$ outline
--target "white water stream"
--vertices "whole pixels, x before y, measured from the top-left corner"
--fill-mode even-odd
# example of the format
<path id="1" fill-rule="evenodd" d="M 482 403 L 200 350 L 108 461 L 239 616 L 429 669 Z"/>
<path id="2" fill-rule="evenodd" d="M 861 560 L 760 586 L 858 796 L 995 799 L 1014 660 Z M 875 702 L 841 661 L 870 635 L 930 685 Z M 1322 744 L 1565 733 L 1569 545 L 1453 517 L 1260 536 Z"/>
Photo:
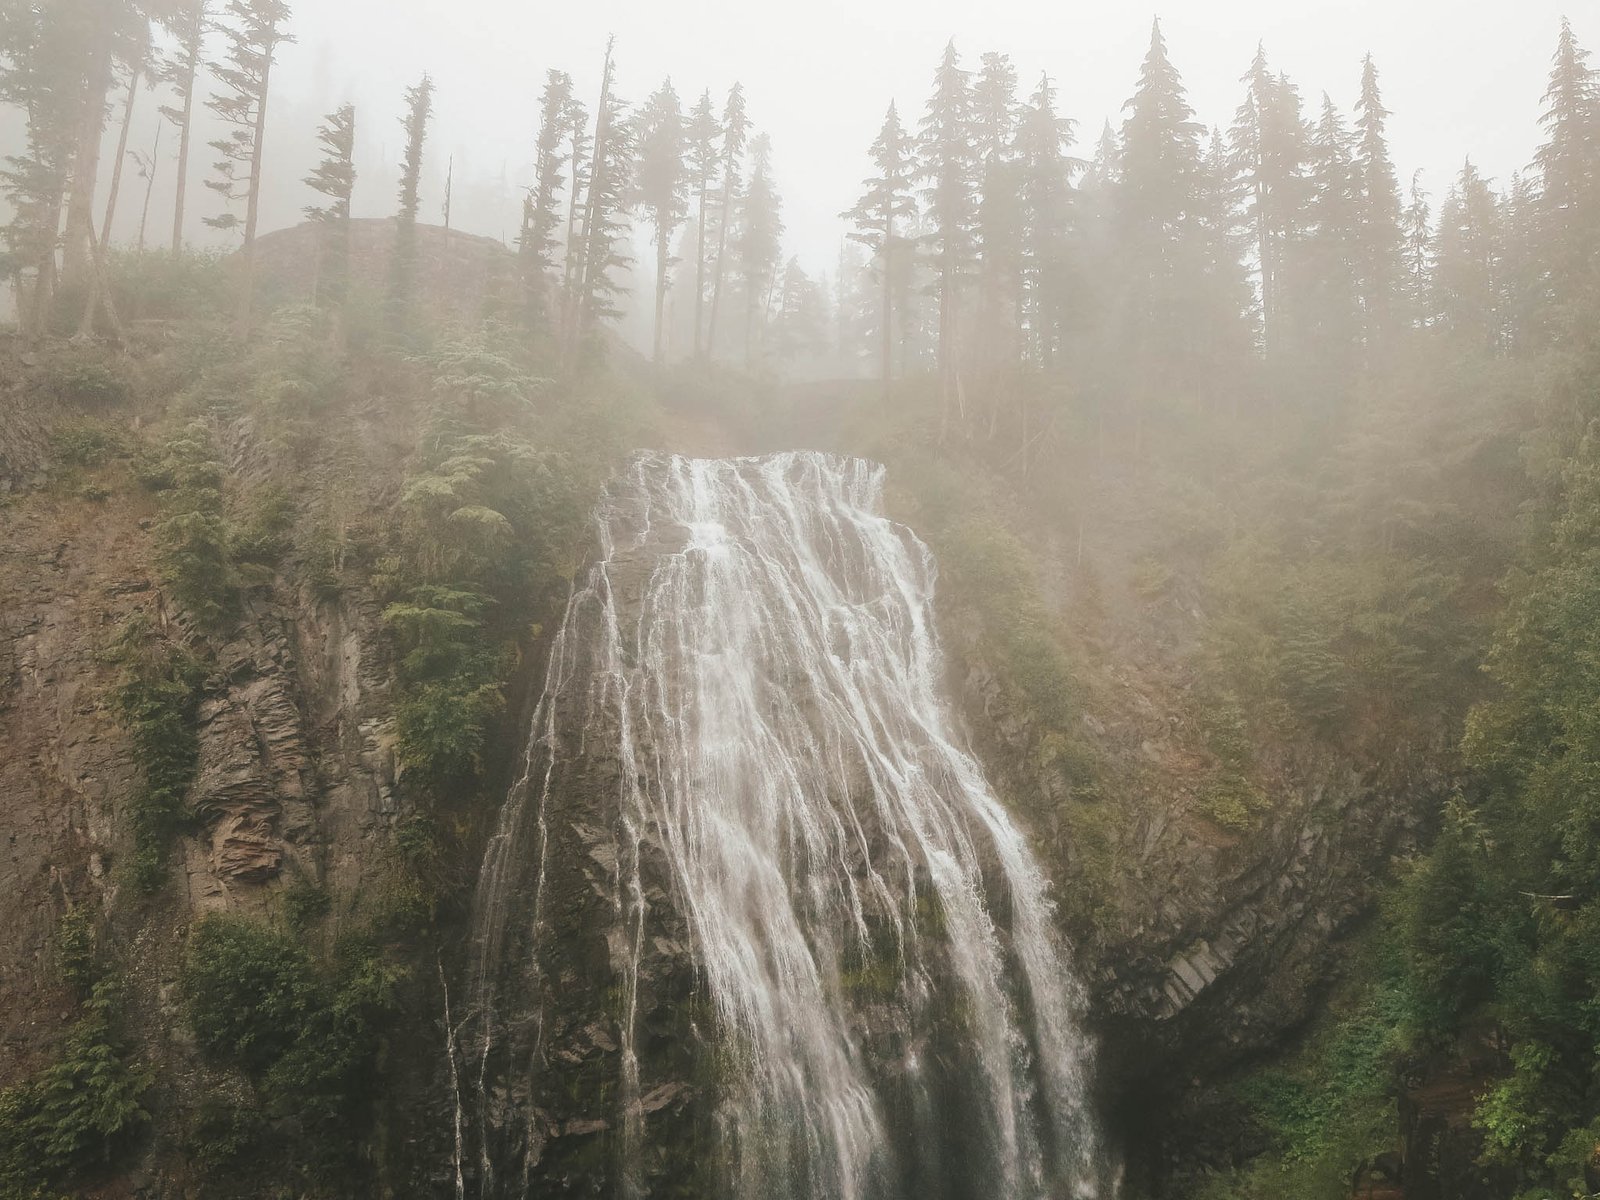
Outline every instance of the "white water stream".
<path id="1" fill-rule="evenodd" d="M 927 1132 L 899 1130 L 882 1094 L 888 1076 L 918 1114 L 934 1109 L 953 1082 L 933 1083 L 939 1046 L 960 1042 L 959 1112 L 983 1158 L 984 1196 L 1002 1200 L 1062 1200 L 1106 1194 L 1087 1098 L 1087 1042 L 1079 1027 L 1080 995 L 1055 932 L 1044 880 L 1029 848 L 964 746 L 944 691 L 942 652 L 933 626 L 934 562 L 926 546 L 883 515 L 881 466 L 810 452 L 751 459 L 705 460 L 643 455 L 611 487 L 598 513 L 600 556 L 575 594 L 554 653 L 534 741 L 555 745 L 559 712 L 585 711 L 618 760 L 616 903 L 619 975 L 617 1192 L 647 1195 L 638 1164 L 652 1131 L 640 1098 L 637 1008 L 649 891 L 640 856 L 666 863 L 671 902 L 682 910 L 726 1065 L 715 1125 L 725 1142 L 724 1200 L 900 1200 L 907 1186 L 906 1155 L 939 1155 Z M 549 839 L 522 837 L 526 823 L 549 821 L 551 755 L 530 754 L 531 777 L 512 794 L 485 862 L 474 923 L 482 1062 L 495 1036 L 493 975 L 519 869 L 507 857 L 532 843 L 541 857 Z M 529 1166 L 484 1159 L 483 1177 L 526 1179 Z M 873 1042 L 885 1009 L 904 1034 Z M 554 936 L 533 904 L 535 937 Z"/>

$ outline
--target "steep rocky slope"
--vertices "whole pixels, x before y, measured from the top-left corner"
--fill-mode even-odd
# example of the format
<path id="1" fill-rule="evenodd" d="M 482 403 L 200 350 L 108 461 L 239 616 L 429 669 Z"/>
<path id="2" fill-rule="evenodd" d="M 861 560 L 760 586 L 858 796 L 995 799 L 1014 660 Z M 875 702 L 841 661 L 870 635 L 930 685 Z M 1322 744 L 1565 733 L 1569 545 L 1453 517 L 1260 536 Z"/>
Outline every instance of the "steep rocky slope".
<path id="1" fill-rule="evenodd" d="M 0 918 L 17 934 L 0 946 L 0 1082 L 14 1081 L 46 1060 L 73 1012 L 54 948 L 64 916 L 80 906 L 91 910 L 130 979 L 133 1037 L 159 1073 L 148 1100 L 153 1130 L 103 1194 L 223 1194 L 185 1150 L 203 1121 L 192 1081 L 217 1078 L 186 1032 L 178 981 L 187 932 L 208 911 L 282 916 L 291 891 L 306 884 L 330 898 L 331 912 L 311 940 L 328 944 L 394 902 L 405 885 L 394 834 L 414 805 L 395 757 L 395 653 L 371 563 L 351 563 L 331 590 L 300 551 L 246 581 L 237 615 L 209 637 L 197 726 L 199 757 L 172 881 L 150 901 L 131 895 L 122 867 L 131 851 L 127 806 L 138 775 L 127 738 L 105 699 L 116 672 L 103 656 L 115 630 L 136 612 L 189 637 L 154 562 L 152 501 L 120 458 L 93 468 L 63 462 L 60 439 L 84 414 L 41 395 L 39 371 L 12 349 L 0 423 L 7 499 L 0 513 L 0 841 L 5 853 Z M 1204 619 L 1180 606 L 1142 605 L 1140 617 L 1077 645 L 1081 695 L 1066 754 L 987 635 L 994 617 L 954 571 L 942 609 L 954 685 L 988 768 L 1054 865 L 1063 918 L 1092 987 L 1097 1025 L 1106 1041 L 1102 1090 L 1141 1187 L 1175 1150 L 1151 1112 L 1181 1113 L 1184 1098 L 1233 1065 L 1272 1048 L 1305 1019 L 1337 968 L 1336 942 L 1369 903 L 1372 883 L 1446 780 L 1426 754 L 1354 761 L 1296 746 L 1269 747 L 1259 767 L 1269 815 L 1247 832 L 1219 828 L 1196 800 L 1207 771 L 1170 674 L 1172 647 Z M 449 1192 L 449 1121 L 440 982 L 454 970 L 475 855 L 520 752 L 528 701 L 542 668 L 542 647 L 532 636 L 486 758 L 487 798 L 462 821 L 461 858 L 443 880 L 444 901 L 418 933 L 388 950 L 410 973 L 383 1057 L 387 1078 L 362 1155 L 372 1195 Z M 379 526 L 394 503 L 412 436 L 411 418 L 374 384 L 337 402 L 338 430 L 290 474 L 285 450 L 242 417 L 217 427 L 232 487 L 246 490 L 291 477 L 307 503 L 336 493 L 351 524 Z M 760 447 L 719 415 L 687 410 L 647 436 L 691 447 Z M 129 433 L 157 418 L 168 399 L 154 386 L 96 418 Z M 562 1037 L 604 1059 L 615 1042 L 610 1023 L 574 1021 Z M 1071 570 L 1045 562 L 1044 612 L 1066 622 Z M 648 1111 L 683 1121 L 681 1090 L 651 1091 Z M 573 859 L 604 864 L 573 814 Z M 155 379 L 166 348 L 155 344 L 135 369 Z M 268 1184 L 234 1176 L 225 1188 L 249 1196 Z M 1073 764 L 1086 756 L 1099 765 L 1092 789 Z M 679 969 L 663 950 L 664 978 Z"/>

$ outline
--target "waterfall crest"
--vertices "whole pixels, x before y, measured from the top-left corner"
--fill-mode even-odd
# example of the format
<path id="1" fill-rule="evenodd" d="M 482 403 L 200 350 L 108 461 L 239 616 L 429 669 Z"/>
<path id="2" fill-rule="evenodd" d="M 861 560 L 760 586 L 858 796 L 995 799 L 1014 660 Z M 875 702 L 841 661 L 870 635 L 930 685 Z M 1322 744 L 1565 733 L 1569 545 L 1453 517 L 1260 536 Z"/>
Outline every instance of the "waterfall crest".
<path id="1" fill-rule="evenodd" d="M 470 1013 L 458 1043 L 475 1150 L 466 1166 L 479 1195 L 689 1195 L 739 1200 L 1059 1199 L 1109 1195 L 1087 1100 L 1088 1045 L 1078 1023 L 1082 1000 L 1055 933 L 1044 880 L 1024 839 L 988 786 L 944 697 L 942 655 L 931 616 L 936 566 L 926 546 L 882 514 L 883 468 L 865 461 L 801 452 L 752 459 L 706 460 L 640 455 L 608 490 L 597 512 L 598 557 L 574 593 L 556 643 L 525 766 L 487 852 L 474 911 Z"/>

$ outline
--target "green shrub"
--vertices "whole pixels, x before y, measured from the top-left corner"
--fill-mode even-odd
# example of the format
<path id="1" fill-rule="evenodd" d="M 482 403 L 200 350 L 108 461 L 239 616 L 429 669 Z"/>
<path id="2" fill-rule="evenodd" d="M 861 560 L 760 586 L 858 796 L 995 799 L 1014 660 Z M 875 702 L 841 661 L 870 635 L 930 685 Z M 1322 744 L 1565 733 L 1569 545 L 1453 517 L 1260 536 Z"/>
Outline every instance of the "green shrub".
<path id="1" fill-rule="evenodd" d="M 214 626 L 234 609 L 236 579 L 230 545 L 230 532 L 223 514 L 224 469 L 214 450 L 208 424 L 199 420 L 187 424 L 166 441 L 160 459 L 140 472 L 148 483 L 163 491 L 162 515 L 156 530 L 159 570 L 176 599 L 203 626 Z"/>
<path id="2" fill-rule="evenodd" d="M 92 910 L 81 904 L 73 907 L 60 919 L 56 935 L 57 956 L 63 979 L 73 990 L 83 996 L 87 996 L 99 977 L 96 935 Z"/>
<path id="3" fill-rule="evenodd" d="M 52 437 L 52 447 L 59 461 L 66 466 L 90 468 L 102 466 L 126 452 L 125 439 L 119 430 L 112 426 L 94 422 L 83 421 L 66 425 L 58 429 Z"/>
<path id="4" fill-rule="evenodd" d="M 125 378 L 115 358 L 97 349 L 70 345 L 59 349 L 46 360 L 41 370 L 40 386 L 43 391 L 58 401 L 81 409 L 100 410 L 122 406 L 128 402 L 129 393 Z"/>
<path id="5" fill-rule="evenodd" d="M 212 1061 L 241 1069 L 259 1086 L 268 1112 L 300 1118 L 324 1154 L 348 1149 L 348 1131 L 370 1102 L 370 1078 L 382 1031 L 395 1011 L 394 990 L 401 972 L 385 961 L 375 945 L 360 939 L 345 939 L 337 946 L 331 963 L 312 958 L 299 938 L 247 917 L 215 914 L 202 918 L 192 933 L 181 976 L 189 1022 L 200 1048 Z"/>
<path id="6" fill-rule="evenodd" d="M 31 1079 L 0 1092 L 0 1195 L 34 1196 L 93 1167 L 109 1165 L 149 1120 L 141 1099 L 153 1081 L 153 1071 L 132 1058 L 116 1031 L 121 996 L 118 981 L 106 980 L 95 986 L 53 1063 Z"/>
<path id="7" fill-rule="evenodd" d="M 233 309 L 225 255 L 219 252 L 189 250 L 175 257 L 166 251 L 137 252 L 113 249 L 109 257 L 112 293 L 120 315 L 129 320 L 214 320 Z"/>
<path id="8" fill-rule="evenodd" d="M 285 921 L 290 930 L 302 935 L 331 911 L 331 898 L 326 889 L 302 876 L 298 878 L 284 891 L 282 901 Z"/>
<path id="9" fill-rule="evenodd" d="M 238 562 L 269 566 L 276 566 L 292 546 L 291 532 L 297 516 L 297 505 L 287 491 L 277 485 L 268 485 L 251 495 L 246 504 L 247 516 L 232 532 L 230 548 L 233 559 Z"/>
<path id="10" fill-rule="evenodd" d="M 1252 827 L 1266 806 L 1266 795 L 1254 779 L 1254 752 L 1243 709 L 1235 695 L 1226 693 L 1202 703 L 1200 717 L 1206 744 L 1214 759 L 1214 765 L 1200 785 L 1199 794 L 1202 811 L 1224 828 L 1237 831 Z"/>
<path id="11" fill-rule="evenodd" d="M 156 630 L 142 613 L 126 622 L 110 650 L 110 657 L 121 669 L 109 696 L 110 705 L 129 735 L 141 779 L 130 805 L 135 847 L 132 875 L 140 891 L 153 892 L 165 878 L 166 845 L 186 814 L 184 800 L 198 764 L 198 737 L 195 726 L 204 668 L 194 655 Z"/>

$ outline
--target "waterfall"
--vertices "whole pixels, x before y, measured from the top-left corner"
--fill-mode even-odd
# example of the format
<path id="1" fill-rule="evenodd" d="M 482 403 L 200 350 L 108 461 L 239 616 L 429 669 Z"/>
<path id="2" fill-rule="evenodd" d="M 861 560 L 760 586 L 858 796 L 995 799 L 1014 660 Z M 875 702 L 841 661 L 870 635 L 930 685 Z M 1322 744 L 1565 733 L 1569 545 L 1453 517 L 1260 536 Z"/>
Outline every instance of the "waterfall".
<path id="1" fill-rule="evenodd" d="M 1109 1195 L 1087 1099 L 1088 1045 L 1078 1023 L 1082 997 L 1059 944 L 1041 870 L 957 731 L 932 614 L 936 564 L 926 546 L 882 513 L 883 467 L 811 452 L 724 461 L 643 454 L 609 487 L 596 514 L 598 556 L 574 592 L 553 652 L 524 767 L 487 851 L 473 916 L 471 1015 L 461 1035 L 461 1086 L 470 1111 L 477 1195 L 684 1195 L 716 1200 L 1058 1200 Z"/>

